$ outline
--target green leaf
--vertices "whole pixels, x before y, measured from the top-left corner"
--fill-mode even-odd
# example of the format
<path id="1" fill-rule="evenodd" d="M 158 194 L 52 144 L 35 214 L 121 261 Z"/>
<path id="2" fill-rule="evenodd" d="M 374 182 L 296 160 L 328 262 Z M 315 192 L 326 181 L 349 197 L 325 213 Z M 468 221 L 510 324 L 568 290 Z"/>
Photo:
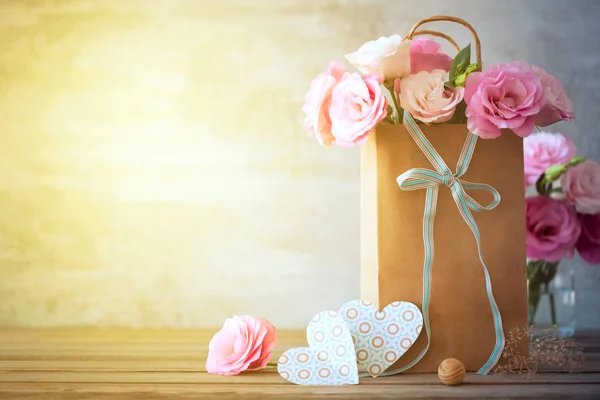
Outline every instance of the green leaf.
<path id="1" fill-rule="evenodd" d="M 540 283 L 539 276 L 539 272 L 541 268 L 545 262 L 542 260 L 539 260 L 535 261 L 529 261 L 527 265 L 527 277 L 530 286 L 534 286 Z"/>
<path id="2" fill-rule="evenodd" d="M 547 182 L 553 182 L 559 179 L 562 175 L 568 168 L 568 166 L 563 164 L 557 164 L 546 169 L 544 175 Z"/>
<path id="3" fill-rule="evenodd" d="M 470 65 L 471 50 L 470 43 L 458 53 L 453 60 L 449 72 L 449 77 L 451 82 L 454 82 L 457 76 L 461 74 L 466 70 L 466 66 Z"/>
<path id="4" fill-rule="evenodd" d="M 456 86 L 464 86 L 466 82 L 467 75 L 466 73 L 462 73 L 462 74 L 457 77 L 456 76 L 455 82 L 454 80 Z"/>
<path id="5" fill-rule="evenodd" d="M 454 82 L 448 81 L 444 83 L 444 86 L 447 88 L 454 88 L 455 86 Z"/>
<path id="6" fill-rule="evenodd" d="M 575 166 L 587 160 L 587 158 L 579 156 L 575 156 L 577 157 L 572 158 L 569 163 L 568 165 L 572 167 L 573 166 Z"/>
<path id="7" fill-rule="evenodd" d="M 471 63 L 466 69 L 465 73 L 468 74 L 469 74 L 477 70 L 479 66 L 479 64 L 475 63 Z"/>
<path id="8" fill-rule="evenodd" d="M 546 194 L 545 191 L 545 175 L 543 174 L 542 173 L 536 182 L 535 186 L 538 193 L 538 194 L 542 195 Z"/>
<path id="9" fill-rule="evenodd" d="M 463 87 L 465 86 L 468 75 L 474 71 L 478 68 L 478 64 L 476 63 L 472 63 L 467 66 L 463 72 L 463 64 L 459 65 L 457 68 L 457 74 L 458 74 L 455 78 L 453 83 L 453 87 L 461 86 Z"/>

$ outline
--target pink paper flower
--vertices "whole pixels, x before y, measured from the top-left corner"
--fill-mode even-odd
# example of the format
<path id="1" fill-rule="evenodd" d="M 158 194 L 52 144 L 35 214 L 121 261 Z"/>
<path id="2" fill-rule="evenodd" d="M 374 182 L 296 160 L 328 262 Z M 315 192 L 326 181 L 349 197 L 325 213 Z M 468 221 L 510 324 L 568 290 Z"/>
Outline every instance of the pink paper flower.
<path id="1" fill-rule="evenodd" d="M 247 370 L 256 370 L 264 368 L 271 358 L 277 339 L 275 328 L 266 320 L 249 316 L 234 316 L 226 320 L 222 328 L 212 338 L 209 345 L 209 352 L 206 364 L 207 373 L 222 375 L 236 375 Z"/>
<path id="2" fill-rule="evenodd" d="M 587 160 L 582 163 L 568 169 L 561 178 L 561 185 L 565 196 L 574 206 L 577 211 L 583 214 L 595 214 L 600 213 L 600 165 L 593 161 Z"/>
<path id="3" fill-rule="evenodd" d="M 331 121 L 331 132 L 338 146 L 349 147 L 365 143 L 370 133 L 375 127 L 387 114 L 387 102 L 380 85 L 380 79 L 372 75 L 363 75 L 346 73 L 334 88 L 332 94 L 331 108 L 329 114 Z"/>
<path id="4" fill-rule="evenodd" d="M 543 91 L 540 81 L 531 68 L 522 62 L 513 62 L 490 67 L 487 71 L 471 73 L 468 77 L 466 83 L 464 98 L 467 105 L 466 112 L 468 129 L 473 133 L 485 139 L 495 138 L 501 135 L 501 129 L 509 129 L 521 137 L 526 137 L 534 130 L 535 119 L 541 108 Z"/>
<path id="5" fill-rule="evenodd" d="M 581 257 L 589 264 L 600 264 L 600 214 L 591 215 L 589 214 L 585 214 L 579 216 L 582 231 L 576 246 Z"/>
<path id="6" fill-rule="evenodd" d="M 312 82 L 309 90 L 305 96 L 305 102 L 302 109 L 306 116 L 304 121 L 304 125 L 312 136 L 313 133 L 321 145 L 326 146 L 330 146 L 334 139 L 331 133 L 331 121 L 329 115 L 329 111 L 331 104 L 331 98 L 332 90 L 345 73 L 345 66 L 337 62 L 332 62 L 328 68 L 327 72 L 319 74 Z"/>
<path id="7" fill-rule="evenodd" d="M 427 124 L 444 122 L 451 119 L 458 104 L 462 101 L 463 97 L 464 88 L 460 87 L 449 89 L 444 88 L 444 81 L 447 80 L 447 72 L 441 69 L 437 69 L 431 72 L 423 71 L 416 74 L 412 74 L 402 80 L 400 94 L 402 108 L 409 112 L 413 117 Z"/>
<path id="8" fill-rule="evenodd" d="M 423 38 L 416 38 L 412 40 L 410 51 L 410 56 L 411 74 L 415 74 L 421 71 L 425 71 L 430 72 L 436 69 L 449 70 L 452 62 L 452 58 L 441 50 L 441 44 L 431 40 Z"/>
<path id="9" fill-rule="evenodd" d="M 536 118 L 536 124 L 540 126 L 547 126 L 560 121 L 572 121 L 575 117 L 572 104 L 570 100 L 567 96 L 559 79 L 554 76 L 549 74 L 541 68 L 533 66 L 533 71 L 540 80 L 543 90 L 542 107 L 540 112 Z"/>
<path id="10" fill-rule="evenodd" d="M 526 198 L 526 241 L 527 257 L 532 260 L 543 260 L 556 263 L 566 257 L 571 257 L 574 251 L 574 247 L 579 237 L 581 230 L 576 214 L 572 208 L 563 201 L 544 196 Z"/>
<path id="11" fill-rule="evenodd" d="M 559 164 L 567 164 L 571 159 L 577 155 L 577 150 L 573 142 L 567 137 L 559 133 L 552 133 L 540 132 L 529 136 L 524 139 L 524 163 L 525 181 L 528 186 L 534 184 L 537 180 L 545 171 L 548 167 Z"/>

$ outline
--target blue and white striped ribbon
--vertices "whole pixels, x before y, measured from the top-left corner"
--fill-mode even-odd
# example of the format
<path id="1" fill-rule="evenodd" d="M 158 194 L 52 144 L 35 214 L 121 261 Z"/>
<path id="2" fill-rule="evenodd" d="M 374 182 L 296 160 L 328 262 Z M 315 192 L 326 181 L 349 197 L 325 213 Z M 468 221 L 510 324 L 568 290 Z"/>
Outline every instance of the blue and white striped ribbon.
<path id="1" fill-rule="evenodd" d="M 427 337 L 427 346 L 412 362 L 402 368 L 391 371 L 386 371 L 383 376 L 396 374 L 409 369 L 419 362 L 429 349 L 431 340 L 429 314 L 429 308 L 432 279 L 432 269 L 434 258 L 434 242 L 433 231 L 439 186 L 443 185 L 449 188 L 463 218 L 473 233 L 477 244 L 479 258 L 484 273 L 487 293 L 493 316 L 496 339 L 495 347 L 487 362 L 479 369 L 478 374 L 485 375 L 489 373 L 499 360 L 505 344 L 505 340 L 500 313 L 493 296 L 491 280 L 482 255 L 480 231 L 470 211 L 478 212 L 495 208 L 500 203 L 500 193 L 490 185 L 468 182 L 460 178 L 467 170 L 473 154 L 477 140 L 477 135 L 468 134 L 457 164 L 457 172 L 453 174 L 418 126 L 410 114 L 404 111 L 404 126 L 436 170 L 414 168 L 400 175 L 397 179 L 400 188 L 406 191 L 426 189 L 426 200 L 424 214 L 423 235 L 425 252 L 423 278 L 423 303 L 422 307 L 425 330 Z M 480 204 L 467 194 L 466 190 L 485 190 L 491 193 L 494 198 L 490 204 L 485 206 Z"/>

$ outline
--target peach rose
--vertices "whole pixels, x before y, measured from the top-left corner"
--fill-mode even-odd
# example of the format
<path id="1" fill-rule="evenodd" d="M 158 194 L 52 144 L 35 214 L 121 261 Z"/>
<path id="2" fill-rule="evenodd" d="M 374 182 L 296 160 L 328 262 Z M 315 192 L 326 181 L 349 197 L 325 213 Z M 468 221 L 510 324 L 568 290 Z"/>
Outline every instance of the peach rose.
<path id="1" fill-rule="evenodd" d="M 381 37 L 375 41 L 370 41 L 364 44 L 355 52 L 345 56 L 348 61 L 364 74 L 368 74 L 378 76 L 383 81 L 392 80 L 396 78 L 403 78 L 411 73 L 411 62 L 410 58 L 411 44 L 410 40 L 403 41 L 401 36 L 396 34 L 389 37 Z"/>
<path id="2" fill-rule="evenodd" d="M 206 364 L 207 373 L 222 375 L 236 375 L 246 370 L 257 370 L 265 367 L 271 358 L 277 339 L 275 328 L 266 320 L 249 316 L 234 316 L 226 320 L 221 330 L 214 335 L 209 344 L 209 352 Z"/>
<path id="3" fill-rule="evenodd" d="M 350 147 L 365 143 L 370 133 L 380 121 L 387 116 L 387 102 L 382 90 L 379 78 L 372 75 L 363 75 L 346 73 L 333 90 L 330 114 L 332 127 L 331 131 L 337 145 L 344 147 Z"/>
<path id="4" fill-rule="evenodd" d="M 330 65 L 327 72 L 319 74 L 312 82 L 309 90 L 305 96 L 305 102 L 301 110 L 305 113 L 304 127 L 308 130 L 309 134 L 314 134 L 319 143 L 323 146 L 330 146 L 334 140 L 334 138 L 331 133 L 331 121 L 329 117 L 329 110 L 331 103 L 331 95 L 333 89 L 345 72 L 345 67 L 341 63 L 333 61 Z"/>
<path id="5" fill-rule="evenodd" d="M 407 111 L 415 118 L 427 124 L 445 122 L 451 119 L 457 106 L 463 99 L 464 87 L 459 87 L 448 89 L 444 87 L 444 83 L 447 78 L 447 72 L 441 69 L 437 69 L 430 72 L 422 71 L 404 78 L 400 84 L 401 88 L 400 92 L 401 104 L 403 108 Z"/>

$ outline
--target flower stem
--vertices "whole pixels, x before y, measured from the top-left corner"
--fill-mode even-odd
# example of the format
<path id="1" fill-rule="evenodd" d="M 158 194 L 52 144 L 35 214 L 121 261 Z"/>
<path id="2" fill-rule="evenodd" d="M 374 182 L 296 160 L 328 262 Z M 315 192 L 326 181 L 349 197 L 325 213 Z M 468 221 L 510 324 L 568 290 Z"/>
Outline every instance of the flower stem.
<path id="1" fill-rule="evenodd" d="M 554 294 L 555 293 L 549 292 L 550 311 L 551 315 L 551 322 L 554 327 L 557 323 L 556 314 L 556 310 Z"/>
<path id="2" fill-rule="evenodd" d="M 527 274 L 529 294 L 528 295 L 528 322 L 530 326 L 533 325 L 542 293 L 548 295 L 551 321 L 552 325 L 556 325 L 557 320 L 556 315 L 556 309 L 554 293 L 549 288 L 550 283 L 554 278 L 557 272 L 558 262 L 548 262 L 541 260 L 537 261 L 530 261 L 527 266 Z"/>
<path id="3" fill-rule="evenodd" d="M 396 122 L 393 117 L 393 115 L 387 115 L 384 120 L 391 124 L 397 123 Z"/>
<path id="4" fill-rule="evenodd" d="M 528 316 L 528 324 L 529 326 L 533 326 L 538 307 L 540 294 L 539 293 L 539 288 L 536 288 L 533 290 L 530 289 L 529 293 Z"/>
<path id="5" fill-rule="evenodd" d="M 390 83 L 385 85 L 385 86 L 388 90 L 392 99 L 396 113 L 396 119 L 397 123 L 401 123 L 402 119 L 402 108 L 400 105 L 397 94 L 394 89 L 394 83 L 393 81 Z"/>
<path id="6" fill-rule="evenodd" d="M 541 271 L 545 263 L 542 259 L 537 261 L 529 261 L 527 268 L 528 290 L 528 325 L 533 326 L 540 299 L 540 292 L 542 279 L 541 275 Z"/>

